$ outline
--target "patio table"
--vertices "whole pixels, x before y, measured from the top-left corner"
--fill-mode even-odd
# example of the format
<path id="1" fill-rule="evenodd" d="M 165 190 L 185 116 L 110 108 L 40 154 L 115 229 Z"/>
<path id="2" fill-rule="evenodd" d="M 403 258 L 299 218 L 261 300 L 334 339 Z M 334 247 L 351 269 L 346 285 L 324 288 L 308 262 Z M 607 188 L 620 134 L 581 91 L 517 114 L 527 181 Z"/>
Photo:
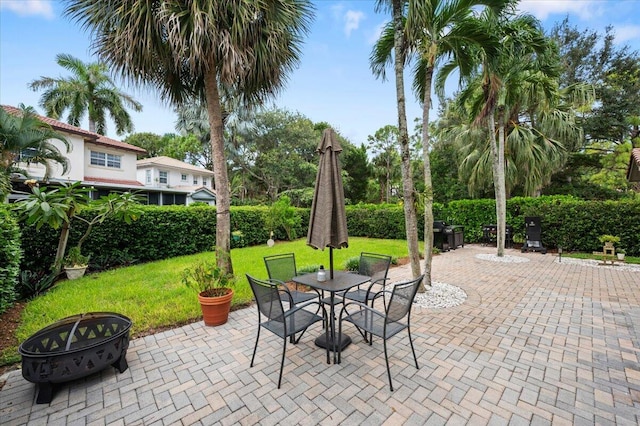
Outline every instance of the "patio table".
<path id="1" fill-rule="evenodd" d="M 326 341 L 324 333 L 315 339 L 315 344 L 320 347 L 325 348 L 329 347 L 333 352 L 335 364 L 337 361 L 337 352 L 339 347 L 341 351 L 351 343 L 351 338 L 343 334 L 341 341 L 336 344 L 335 323 L 335 297 L 336 293 L 345 291 L 355 286 L 365 283 L 370 280 L 369 276 L 362 275 L 341 271 L 333 271 L 333 279 L 328 275 L 326 281 L 322 282 L 318 281 L 316 273 L 312 273 L 293 277 L 294 282 L 316 289 L 329 292 L 330 294 L 329 302 L 330 306 L 329 321 L 329 342 Z"/>

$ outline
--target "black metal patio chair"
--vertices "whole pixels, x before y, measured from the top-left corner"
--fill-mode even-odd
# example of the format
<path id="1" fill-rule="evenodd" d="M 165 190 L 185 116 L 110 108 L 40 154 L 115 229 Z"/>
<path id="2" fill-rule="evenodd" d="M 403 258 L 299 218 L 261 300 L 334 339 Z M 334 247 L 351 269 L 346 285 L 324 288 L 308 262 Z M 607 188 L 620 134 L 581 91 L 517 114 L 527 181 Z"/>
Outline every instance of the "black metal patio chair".
<path id="1" fill-rule="evenodd" d="M 383 290 L 387 279 L 388 272 L 391 262 L 391 256 L 373 253 L 362 252 L 360 256 L 358 274 L 371 277 L 370 281 L 359 286 L 355 289 L 349 291 L 343 295 L 345 299 L 367 304 L 374 299 L 374 295 Z"/>
<path id="2" fill-rule="evenodd" d="M 286 287 L 282 287 L 277 283 L 257 279 L 247 274 L 247 278 L 253 292 L 258 308 L 258 326 L 257 335 L 250 366 L 253 367 L 260 334 L 260 329 L 264 328 L 283 339 L 283 348 L 278 383 L 280 389 L 288 337 L 297 344 L 309 326 L 317 322 L 323 322 L 327 312 L 319 301 L 312 301 L 297 305 L 290 305 L 290 309 L 284 310 L 281 294 L 290 292 Z M 330 363 L 329 350 L 327 346 L 326 351 L 327 363 Z M 325 327 L 325 336 L 328 340 L 328 327 Z M 323 315 L 319 315 L 320 309 L 324 310 Z M 294 340 L 296 333 L 301 334 Z M 314 311 L 308 309 L 316 307 Z"/>
<path id="3" fill-rule="evenodd" d="M 360 330 L 383 339 L 384 353 L 390 388 L 393 392 L 393 388 L 387 352 L 387 340 L 407 328 L 409 340 L 417 370 L 419 367 L 410 332 L 410 316 L 412 305 L 420 283 L 425 275 L 421 276 L 411 281 L 396 284 L 391 291 L 385 289 L 384 292 L 390 293 L 385 311 L 380 311 L 373 308 L 364 303 L 356 302 L 345 303 L 340 313 L 338 339 L 342 338 L 342 328 L 344 322 L 352 323 Z M 338 355 L 338 363 L 342 362 L 340 349 Z M 372 337 L 367 341 L 372 345 Z M 379 292 L 376 297 L 380 296 L 382 292 Z"/>
<path id="4" fill-rule="evenodd" d="M 264 260 L 268 275 L 271 281 L 277 280 L 283 286 L 287 283 L 292 281 L 292 278 L 298 275 L 296 265 L 294 253 L 286 253 L 277 255 L 265 256 Z M 309 301 L 320 297 L 319 292 L 315 291 L 304 292 L 298 289 L 298 284 L 295 284 L 295 288 L 287 294 L 281 294 L 283 301 L 297 304 Z M 291 300 L 288 299 L 290 294 Z"/>

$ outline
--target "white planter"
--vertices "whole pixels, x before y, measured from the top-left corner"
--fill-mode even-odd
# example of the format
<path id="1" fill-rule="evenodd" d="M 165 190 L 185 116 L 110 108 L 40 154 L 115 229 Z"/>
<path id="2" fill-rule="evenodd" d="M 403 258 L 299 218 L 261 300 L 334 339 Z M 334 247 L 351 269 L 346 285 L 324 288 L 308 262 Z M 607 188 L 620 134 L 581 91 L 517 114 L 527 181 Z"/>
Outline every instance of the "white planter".
<path id="1" fill-rule="evenodd" d="M 617 259 L 620 260 L 624 260 L 625 256 L 625 253 L 617 253 Z"/>
<path id="2" fill-rule="evenodd" d="M 87 268 L 87 266 L 83 266 L 81 267 L 65 267 L 64 269 L 68 279 L 71 280 L 80 278 L 84 275 Z"/>

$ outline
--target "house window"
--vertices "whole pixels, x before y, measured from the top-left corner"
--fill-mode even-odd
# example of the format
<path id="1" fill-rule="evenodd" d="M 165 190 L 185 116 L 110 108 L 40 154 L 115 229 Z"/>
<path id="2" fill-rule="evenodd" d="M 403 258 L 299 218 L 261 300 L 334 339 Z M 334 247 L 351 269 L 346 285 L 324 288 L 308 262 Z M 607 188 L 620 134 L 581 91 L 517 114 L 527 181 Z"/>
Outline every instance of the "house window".
<path id="1" fill-rule="evenodd" d="M 106 154 L 102 152 L 91 151 L 91 165 L 105 166 L 106 164 Z"/>
<path id="2" fill-rule="evenodd" d="M 168 172 L 164 171 L 160 171 L 159 174 L 159 183 L 164 184 L 168 184 Z"/>
<path id="3" fill-rule="evenodd" d="M 204 179 L 203 177 L 203 181 L 202 185 L 205 187 L 206 187 L 208 183 L 207 179 Z"/>
<path id="4" fill-rule="evenodd" d="M 119 155 L 107 154 L 107 167 L 114 168 L 118 168 L 118 170 L 121 166 L 121 156 Z"/>
<path id="5" fill-rule="evenodd" d="M 27 148 L 20 151 L 18 157 L 18 162 L 27 162 L 36 156 L 38 153 L 36 148 Z"/>
<path id="6" fill-rule="evenodd" d="M 90 164 L 93 165 L 119 169 L 121 166 L 121 155 L 107 154 L 103 152 L 91 151 L 90 156 Z"/>
<path id="7" fill-rule="evenodd" d="M 146 170 L 146 184 L 151 184 L 152 182 L 152 175 L 151 170 Z"/>
<path id="8" fill-rule="evenodd" d="M 194 176 L 193 180 L 193 184 L 196 185 L 198 184 L 198 180 L 197 176 Z"/>
<path id="9" fill-rule="evenodd" d="M 182 181 L 186 182 L 187 180 L 187 174 L 181 174 L 181 181 Z"/>

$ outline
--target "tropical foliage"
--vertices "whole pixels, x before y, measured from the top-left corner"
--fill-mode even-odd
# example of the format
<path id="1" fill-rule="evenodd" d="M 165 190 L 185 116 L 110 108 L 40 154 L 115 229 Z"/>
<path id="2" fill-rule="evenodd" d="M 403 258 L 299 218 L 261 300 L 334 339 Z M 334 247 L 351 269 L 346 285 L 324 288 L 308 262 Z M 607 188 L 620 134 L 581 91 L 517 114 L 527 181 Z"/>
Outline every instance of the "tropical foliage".
<path id="1" fill-rule="evenodd" d="M 103 63 L 85 63 L 69 54 L 60 54 L 55 57 L 58 65 L 71 72 L 73 76 L 62 78 L 42 77 L 31 82 L 30 86 L 33 91 L 44 90 L 40 103 L 49 117 L 60 119 L 67 111 L 67 123 L 80 128 L 84 116 L 88 117 L 89 130 L 105 136 L 107 128 L 107 112 L 115 123 L 117 135 L 133 131 L 133 123 L 131 117 L 126 108 L 130 108 L 137 112 L 142 110 L 142 105 L 129 95 L 119 90 L 108 74 L 107 66 Z"/>
<path id="2" fill-rule="evenodd" d="M 93 31 L 97 53 L 119 74 L 130 81 L 149 85 L 157 89 L 162 97 L 177 105 L 198 99 L 206 104 L 211 140 L 211 146 L 218 212 L 216 246 L 223 255 L 217 257 L 218 264 L 226 272 L 232 272 L 230 252 L 230 189 L 224 145 L 224 117 L 223 98 L 227 97 L 235 100 L 230 104 L 252 106 L 261 103 L 284 86 L 286 75 L 297 64 L 300 54 L 301 36 L 305 33 L 312 14 L 311 3 L 305 0 L 282 2 L 256 1 L 252 2 L 198 1 L 186 2 L 171 0 L 156 3 L 151 9 L 146 2 L 115 3 L 110 0 L 71 0 L 65 13 Z"/>
<path id="3" fill-rule="evenodd" d="M 34 187 L 29 197 L 15 204 L 15 208 L 21 215 L 27 225 L 35 226 L 38 231 L 42 226 L 46 225 L 56 230 L 61 229 L 56 255 L 52 268 L 56 273 L 60 271 L 62 264 L 73 219 L 84 222 L 86 226 L 85 234 L 77 241 L 74 252 L 76 260 L 80 257 L 82 244 L 88 237 L 94 225 L 104 222 L 108 217 L 112 216 L 127 223 L 137 219 L 139 214 L 137 197 L 128 192 L 120 194 L 112 193 L 97 200 L 92 200 L 90 194 L 93 188 L 82 187 L 80 181 L 72 184 L 64 184 L 60 187 L 53 189 Z M 93 207 L 94 216 L 87 219 L 80 215 L 81 211 Z"/>
<path id="4" fill-rule="evenodd" d="M 16 172 L 27 175 L 26 171 L 18 165 L 40 164 L 45 167 L 44 180 L 48 178 L 53 163 L 59 164 L 64 174 L 68 169 L 68 160 L 52 141 L 57 140 L 61 142 L 68 152 L 69 144 L 65 137 L 40 120 L 32 107 L 26 107 L 21 104 L 19 110 L 14 114 L 7 112 L 4 108 L 0 108 L 0 203 L 11 190 L 11 173 Z"/>

